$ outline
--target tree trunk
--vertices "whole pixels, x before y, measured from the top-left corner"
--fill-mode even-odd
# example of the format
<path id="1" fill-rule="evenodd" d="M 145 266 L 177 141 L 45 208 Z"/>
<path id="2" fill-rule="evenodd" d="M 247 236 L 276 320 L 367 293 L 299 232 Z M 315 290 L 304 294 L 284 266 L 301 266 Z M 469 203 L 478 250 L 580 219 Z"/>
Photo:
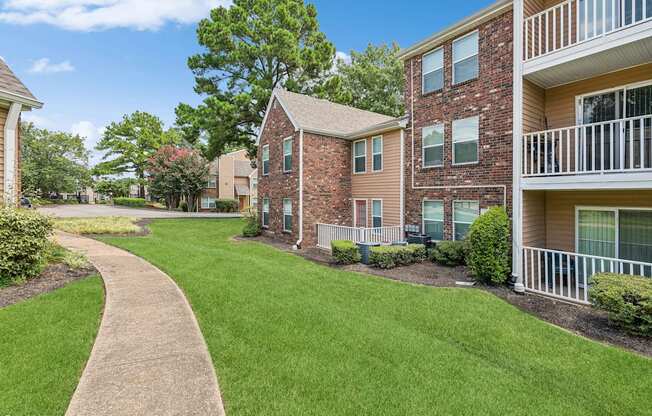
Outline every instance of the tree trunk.
<path id="1" fill-rule="evenodd" d="M 144 176 L 144 172 L 138 172 L 139 184 L 139 197 L 141 198 L 145 198 L 145 193 Z"/>

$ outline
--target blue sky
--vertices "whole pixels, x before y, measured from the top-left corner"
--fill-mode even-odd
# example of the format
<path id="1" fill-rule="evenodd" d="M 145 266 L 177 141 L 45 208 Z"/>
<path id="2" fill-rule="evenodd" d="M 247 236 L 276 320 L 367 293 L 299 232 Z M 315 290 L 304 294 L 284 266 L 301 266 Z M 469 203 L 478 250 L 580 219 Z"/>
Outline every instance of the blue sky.
<path id="1" fill-rule="evenodd" d="M 102 127 L 130 112 L 142 110 L 156 114 L 169 126 L 174 122 L 174 108 L 180 102 L 195 104 L 202 100 L 193 92 L 193 77 L 186 65 L 187 56 L 200 51 L 195 36 L 196 20 L 207 15 L 209 8 L 229 0 L 0 0 L 0 54 L 29 88 L 46 106 L 24 116 L 41 127 L 74 132 L 86 136 L 89 149 L 98 140 Z M 361 50 L 369 43 L 398 42 L 400 46 L 407 46 L 490 4 L 492 0 L 416 0 L 401 3 L 365 0 L 315 0 L 321 28 L 339 51 Z"/>

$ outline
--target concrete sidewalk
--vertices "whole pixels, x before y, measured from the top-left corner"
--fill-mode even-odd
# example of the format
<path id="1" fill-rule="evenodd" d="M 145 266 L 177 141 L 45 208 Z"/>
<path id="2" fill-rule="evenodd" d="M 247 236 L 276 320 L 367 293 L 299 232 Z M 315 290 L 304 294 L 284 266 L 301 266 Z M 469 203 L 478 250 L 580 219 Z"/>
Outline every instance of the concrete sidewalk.
<path id="1" fill-rule="evenodd" d="M 99 332 L 86 367 L 66 413 L 70 416 L 89 415 L 224 415 L 224 410 L 212 361 L 193 313 L 182 292 L 168 276 L 144 260 L 124 251 L 91 239 L 58 232 L 55 237 L 59 243 L 70 249 L 84 253 L 100 272 L 106 286 L 106 304 Z"/>

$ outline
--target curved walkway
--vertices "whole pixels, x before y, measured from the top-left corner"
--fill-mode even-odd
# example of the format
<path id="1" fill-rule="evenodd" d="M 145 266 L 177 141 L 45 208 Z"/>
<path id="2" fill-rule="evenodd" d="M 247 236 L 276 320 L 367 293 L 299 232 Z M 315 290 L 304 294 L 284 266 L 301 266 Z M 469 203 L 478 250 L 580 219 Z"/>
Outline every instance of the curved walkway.
<path id="1" fill-rule="evenodd" d="M 182 292 L 168 276 L 144 260 L 127 252 L 91 239 L 58 232 L 55 237 L 59 243 L 70 249 L 84 253 L 100 272 L 104 280 L 106 291 L 106 304 L 100 328 L 88 362 L 67 411 L 67 416 L 94 415 L 224 415 L 224 410 L 212 361 L 193 313 Z"/>

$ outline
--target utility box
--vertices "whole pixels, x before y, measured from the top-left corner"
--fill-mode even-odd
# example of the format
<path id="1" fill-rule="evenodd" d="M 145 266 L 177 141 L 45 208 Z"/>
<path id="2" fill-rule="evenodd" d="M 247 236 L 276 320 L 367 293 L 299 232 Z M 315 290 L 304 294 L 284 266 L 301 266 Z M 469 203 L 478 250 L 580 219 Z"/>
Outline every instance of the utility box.
<path id="1" fill-rule="evenodd" d="M 380 243 L 374 242 L 360 242 L 356 244 L 359 246 L 359 251 L 361 255 L 361 263 L 365 264 L 369 264 L 369 260 L 371 248 L 376 246 L 380 246 Z"/>

